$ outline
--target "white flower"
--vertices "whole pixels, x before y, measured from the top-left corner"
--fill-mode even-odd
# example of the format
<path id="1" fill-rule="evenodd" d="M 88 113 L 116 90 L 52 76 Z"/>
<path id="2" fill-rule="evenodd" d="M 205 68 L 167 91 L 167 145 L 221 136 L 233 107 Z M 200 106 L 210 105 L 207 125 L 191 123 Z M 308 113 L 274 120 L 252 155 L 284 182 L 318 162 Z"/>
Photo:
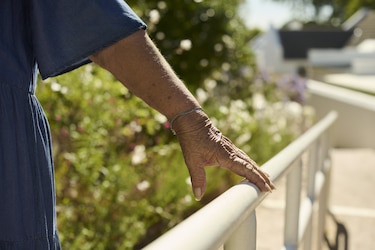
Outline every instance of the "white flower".
<path id="1" fill-rule="evenodd" d="M 147 181 L 143 181 L 139 183 L 136 185 L 136 186 L 138 190 L 142 192 L 147 190 L 150 186 L 150 183 Z"/>
<path id="2" fill-rule="evenodd" d="M 192 48 L 192 44 L 191 40 L 187 39 L 183 39 L 185 40 L 181 40 L 180 43 L 180 48 L 183 50 L 187 51 L 191 49 Z"/>
<path id="3" fill-rule="evenodd" d="M 128 126 L 129 126 L 129 127 L 133 133 L 137 133 L 142 131 L 142 127 L 136 122 L 135 121 L 131 121 Z"/>
<path id="4" fill-rule="evenodd" d="M 197 98 L 199 102 L 199 103 L 203 103 L 208 99 L 208 95 L 207 92 L 200 88 L 198 88 L 196 92 Z"/>
<path id="5" fill-rule="evenodd" d="M 143 162 L 146 158 L 145 146 L 143 145 L 137 145 L 134 149 L 132 159 L 132 163 L 133 165 L 137 165 Z"/>
<path id="6" fill-rule="evenodd" d="M 154 9 L 150 11 L 149 14 L 150 18 L 150 22 L 155 24 L 159 22 L 160 18 L 160 14 L 158 10 Z"/>
<path id="7" fill-rule="evenodd" d="M 167 118 L 163 115 L 159 113 L 157 113 L 154 115 L 154 119 L 160 123 L 164 123 L 167 122 Z"/>
<path id="8" fill-rule="evenodd" d="M 190 186 L 192 185 L 191 179 L 192 178 L 188 177 L 185 179 L 185 183 Z"/>
<path id="9" fill-rule="evenodd" d="M 56 82 L 52 82 L 51 86 L 51 90 L 55 92 L 59 92 L 60 91 L 62 86 L 58 83 Z"/>
<path id="10" fill-rule="evenodd" d="M 260 110 L 264 108 L 265 108 L 266 104 L 266 102 L 265 98 L 262 94 L 258 93 L 255 93 L 253 96 L 253 102 L 254 108 Z"/>

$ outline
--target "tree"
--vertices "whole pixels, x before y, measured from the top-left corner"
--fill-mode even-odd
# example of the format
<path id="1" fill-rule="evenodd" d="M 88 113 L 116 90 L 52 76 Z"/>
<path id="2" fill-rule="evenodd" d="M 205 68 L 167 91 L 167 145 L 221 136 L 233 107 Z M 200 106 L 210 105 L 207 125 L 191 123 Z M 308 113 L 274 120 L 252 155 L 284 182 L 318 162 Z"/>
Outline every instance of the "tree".
<path id="1" fill-rule="evenodd" d="M 160 0 L 142 1 L 130 0 L 129 4 L 135 7 L 138 13 L 148 24 L 148 32 L 176 72 L 188 86 L 193 91 L 202 86 L 205 81 L 214 80 L 220 85 L 225 85 L 233 92 L 239 94 L 238 88 L 248 84 L 252 76 L 245 74 L 243 68 L 248 66 L 252 67 L 254 63 L 253 56 L 247 44 L 250 33 L 237 13 L 237 9 L 242 0 L 218 0 L 214 1 L 192 0 L 177 1 L 173 0 L 158 1 Z"/>

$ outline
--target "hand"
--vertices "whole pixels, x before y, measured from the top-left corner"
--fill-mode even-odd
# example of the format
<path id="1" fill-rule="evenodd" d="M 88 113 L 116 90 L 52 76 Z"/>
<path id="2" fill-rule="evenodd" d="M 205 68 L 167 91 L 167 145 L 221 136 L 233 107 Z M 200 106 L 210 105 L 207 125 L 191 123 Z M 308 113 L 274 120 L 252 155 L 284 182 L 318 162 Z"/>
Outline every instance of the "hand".
<path id="1" fill-rule="evenodd" d="M 179 140 L 183 155 L 191 177 L 193 192 L 197 201 L 201 199 L 206 190 L 206 176 L 204 167 L 214 165 L 226 168 L 240 176 L 242 176 L 257 186 L 262 192 L 269 192 L 276 188 L 270 180 L 268 174 L 262 171 L 254 161 L 247 155 L 243 151 L 239 149 L 215 127 L 202 110 L 197 111 L 181 117 L 174 121 L 173 127 Z"/>

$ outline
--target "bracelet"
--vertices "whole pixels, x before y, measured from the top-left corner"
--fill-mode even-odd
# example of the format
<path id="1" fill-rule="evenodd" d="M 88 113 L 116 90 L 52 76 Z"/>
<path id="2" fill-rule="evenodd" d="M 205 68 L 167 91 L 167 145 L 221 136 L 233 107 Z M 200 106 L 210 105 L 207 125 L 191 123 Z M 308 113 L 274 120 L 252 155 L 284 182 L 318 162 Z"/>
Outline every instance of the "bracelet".
<path id="1" fill-rule="evenodd" d="M 173 134 L 176 135 L 176 131 L 173 129 L 173 125 L 174 121 L 180 117 L 191 113 L 197 110 L 204 110 L 200 107 L 194 107 L 194 108 L 184 112 L 182 112 L 173 117 L 170 122 L 170 128 Z"/>

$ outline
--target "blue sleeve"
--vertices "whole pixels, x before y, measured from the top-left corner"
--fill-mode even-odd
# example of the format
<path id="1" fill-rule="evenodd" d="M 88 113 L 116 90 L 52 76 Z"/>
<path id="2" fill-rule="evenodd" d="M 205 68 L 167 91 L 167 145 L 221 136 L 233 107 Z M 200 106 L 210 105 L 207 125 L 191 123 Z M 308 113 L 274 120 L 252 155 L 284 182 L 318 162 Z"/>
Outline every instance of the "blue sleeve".
<path id="1" fill-rule="evenodd" d="M 84 64 L 89 62 L 88 56 L 116 42 L 140 29 L 145 29 L 146 25 L 131 9 L 123 0 L 29 0 L 32 1 L 31 11 L 33 46 L 36 61 L 41 75 L 43 79 L 61 74 L 74 69 Z"/>

